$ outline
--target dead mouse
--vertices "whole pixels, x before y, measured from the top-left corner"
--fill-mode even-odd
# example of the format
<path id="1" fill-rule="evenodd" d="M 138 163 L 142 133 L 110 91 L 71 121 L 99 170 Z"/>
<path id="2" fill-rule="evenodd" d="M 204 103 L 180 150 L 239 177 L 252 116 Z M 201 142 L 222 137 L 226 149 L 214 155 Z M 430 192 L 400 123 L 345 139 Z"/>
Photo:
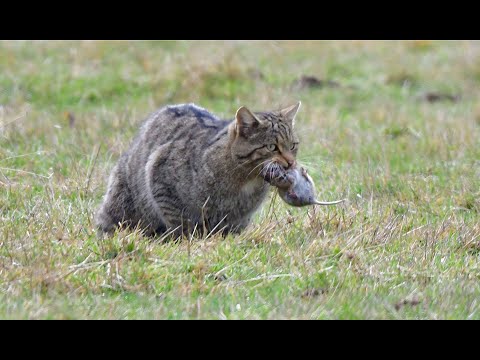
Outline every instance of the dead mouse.
<path id="1" fill-rule="evenodd" d="M 345 201 L 344 199 L 330 202 L 325 202 L 316 200 L 315 195 L 315 188 L 313 180 L 308 174 L 305 168 L 296 166 L 286 170 L 280 167 L 275 167 L 274 172 L 270 169 L 268 173 L 264 173 L 264 179 L 274 186 L 278 188 L 278 192 L 281 198 L 289 205 L 298 207 L 310 205 L 334 205 Z"/>

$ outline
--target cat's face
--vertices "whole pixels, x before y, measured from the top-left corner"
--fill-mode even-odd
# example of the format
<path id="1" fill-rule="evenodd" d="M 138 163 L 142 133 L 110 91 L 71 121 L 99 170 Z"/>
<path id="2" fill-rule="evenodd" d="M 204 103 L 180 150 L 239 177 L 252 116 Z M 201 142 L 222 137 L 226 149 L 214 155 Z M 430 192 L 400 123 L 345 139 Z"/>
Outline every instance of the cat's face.
<path id="1" fill-rule="evenodd" d="M 266 167 L 273 166 L 273 167 L 280 166 L 286 169 L 295 164 L 299 141 L 294 129 L 295 120 L 295 116 L 300 106 L 300 101 L 296 104 L 281 110 L 269 112 L 257 112 L 253 113 L 243 106 L 236 112 L 235 133 L 235 139 L 232 145 L 232 154 L 240 164 L 253 168 L 258 169 L 259 172 Z"/>

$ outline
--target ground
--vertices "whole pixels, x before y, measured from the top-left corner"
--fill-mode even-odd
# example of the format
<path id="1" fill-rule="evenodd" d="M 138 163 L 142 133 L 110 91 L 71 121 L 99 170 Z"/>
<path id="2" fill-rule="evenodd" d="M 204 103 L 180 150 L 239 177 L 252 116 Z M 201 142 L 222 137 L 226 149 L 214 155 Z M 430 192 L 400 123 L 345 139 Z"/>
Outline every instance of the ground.
<path id="1" fill-rule="evenodd" d="M 480 42 L 449 41 L 313 41 L 129 42 L 117 41 L 53 42 L 0 42 L 0 319 L 467 319 L 480 319 L 480 187 Z M 92 219 L 104 193 L 109 171 L 130 142 L 140 122 L 152 111 L 165 104 L 193 102 L 229 119 L 242 104 L 255 110 L 276 109 L 299 101 L 303 103 L 296 122 L 301 141 L 299 159 L 315 180 L 319 200 L 349 199 L 340 206 L 295 209 L 284 204 L 274 190 L 246 233 L 225 238 L 215 235 L 166 242 L 142 237 L 139 233 L 118 232 L 112 239 L 98 241 Z"/>

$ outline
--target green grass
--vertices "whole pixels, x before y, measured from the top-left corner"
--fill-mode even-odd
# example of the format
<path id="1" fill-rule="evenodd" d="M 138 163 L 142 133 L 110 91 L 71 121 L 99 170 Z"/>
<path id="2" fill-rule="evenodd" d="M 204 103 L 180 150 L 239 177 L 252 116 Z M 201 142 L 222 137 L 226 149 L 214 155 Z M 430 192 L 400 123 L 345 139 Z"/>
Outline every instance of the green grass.
<path id="1" fill-rule="evenodd" d="M 480 319 L 480 105 L 480 43 L 451 41 L 227 42 L 0 42 L 0 319 L 379 319 Z M 299 157 L 316 182 L 320 200 L 349 199 L 339 207 L 289 208 L 273 192 L 248 230 L 239 236 L 196 238 L 165 242 L 144 238 L 137 232 L 119 232 L 112 239 L 97 241 L 92 219 L 104 192 L 109 171 L 130 142 L 140 122 L 154 109 L 169 103 L 194 102 L 228 119 L 243 104 L 255 109 L 275 109 L 298 101 L 304 103 L 296 120 L 301 142 Z M 297 90 L 290 85 L 303 74 L 340 83 L 340 87 Z M 461 96 L 458 101 L 427 102 L 424 95 L 430 92 Z"/>

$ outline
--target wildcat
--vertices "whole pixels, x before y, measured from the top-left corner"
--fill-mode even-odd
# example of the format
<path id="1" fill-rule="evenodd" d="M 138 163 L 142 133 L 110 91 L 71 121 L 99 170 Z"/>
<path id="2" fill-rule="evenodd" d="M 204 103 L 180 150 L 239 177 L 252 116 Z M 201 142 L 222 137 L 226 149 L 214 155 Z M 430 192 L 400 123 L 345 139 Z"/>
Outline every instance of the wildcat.
<path id="1" fill-rule="evenodd" d="M 149 236 L 171 231 L 177 236 L 191 233 L 195 230 L 201 232 L 222 230 L 223 234 L 241 232 L 249 223 L 253 214 L 265 199 L 270 185 L 260 174 L 264 166 L 288 168 L 295 165 L 299 141 L 294 129 L 295 117 L 301 104 L 301 102 L 280 110 L 261 112 L 253 112 L 243 106 L 238 109 L 233 120 L 221 120 L 206 110 L 193 104 L 185 104 L 162 107 L 144 121 L 130 147 L 121 157 L 111 173 L 103 202 L 96 214 L 96 225 L 101 233 L 111 233 L 120 225 L 131 227 L 139 226 Z"/>

